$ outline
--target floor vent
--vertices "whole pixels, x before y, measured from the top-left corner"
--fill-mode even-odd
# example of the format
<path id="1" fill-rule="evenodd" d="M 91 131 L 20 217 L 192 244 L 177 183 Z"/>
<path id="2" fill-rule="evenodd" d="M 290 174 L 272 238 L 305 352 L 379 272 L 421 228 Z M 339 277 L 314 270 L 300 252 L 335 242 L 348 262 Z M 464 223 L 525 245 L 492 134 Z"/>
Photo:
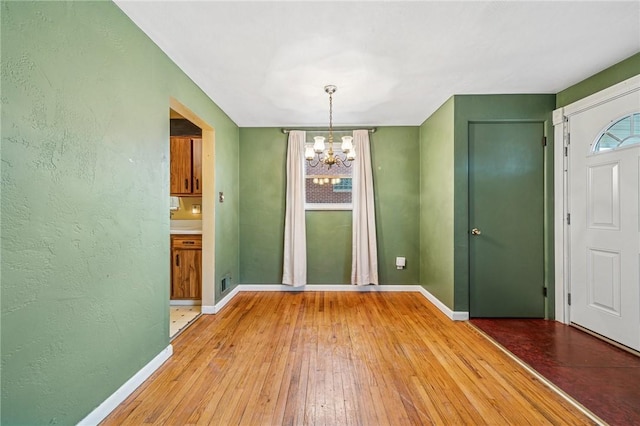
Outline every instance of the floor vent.
<path id="1" fill-rule="evenodd" d="M 223 292 L 230 286 L 231 280 L 231 276 L 229 275 L 227 275 L 222 279 L 221 284 L 221 292 Z"/>

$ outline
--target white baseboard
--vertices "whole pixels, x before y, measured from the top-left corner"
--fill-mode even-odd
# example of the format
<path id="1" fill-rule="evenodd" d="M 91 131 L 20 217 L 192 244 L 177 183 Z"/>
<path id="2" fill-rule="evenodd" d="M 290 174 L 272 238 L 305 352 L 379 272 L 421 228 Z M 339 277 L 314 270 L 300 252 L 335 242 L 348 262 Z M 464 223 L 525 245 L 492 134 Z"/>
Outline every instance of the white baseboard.
<path id="1" fill-rule="evenodd" d="M 288 291 L 295 292 L 324 291 L 335 292 L 346 291 L 369 292 L 407 292 L 418 291 L 414 285 L 367 285 L 363 286 L 359 285 L 343 284 L 314 284 L 296 287 L 280 284 L 244 284 L 236 286 L 242 291 Z"/>
<path id="2" fill-rule="evenodd" d="M 424 296 L 442 312 L 453 321 L 465 321 L 469 320 L 469 312 L 461 311 L 453 311 L 433 295 L 421 286 L 415 286 L 419 288 L 419 292 Z"/>
<path id="3" fill-rule="evenodd" d="M 360 286 L 345 284 L 321 284 L 296 287 L 280 284 L 239 284 L 218 303 L 214 306 L 202 306 L 202 314 L 217 314 L 224 306 L 230 302 L 235 295 L 242 291 L 287 291 L 291 292 L 314 291 L 348 291 L 371 292 L 419 292 L 433 304 L 449 318 L 454 321 L 465 321 L 469 319 L 469 313 L 462 311 L 453 311 L 420 285 L 374 285 Z"/>
<path id="4" fill-rule="evenodd" d="M 202 306 L 202 314 L 216 314 L 227 304 L 231 301 L 240 290 L 239 286 L 237 286 L 234 288 L 217 303 L 213 306 Z"/>
<path id="5" fill-rule="evenodd" d="M 173 354 L 173 350 L 172 345 L 169 345 L 164 349 L 147 364 L 104 401 L 88 415 L 77 424 L 81 426 L 91 426 L 99 424 L 103 420 L 121 403 L 131 394 L 149 377 Z"/>
<path id="6" fill-rule="evenodd" d="M 201 313 L 205 315 L 211 314 L 215 314 L 217 313 L 216 308 L 216 306 L 204 305 L 202 305 L 201 308 Z"/>

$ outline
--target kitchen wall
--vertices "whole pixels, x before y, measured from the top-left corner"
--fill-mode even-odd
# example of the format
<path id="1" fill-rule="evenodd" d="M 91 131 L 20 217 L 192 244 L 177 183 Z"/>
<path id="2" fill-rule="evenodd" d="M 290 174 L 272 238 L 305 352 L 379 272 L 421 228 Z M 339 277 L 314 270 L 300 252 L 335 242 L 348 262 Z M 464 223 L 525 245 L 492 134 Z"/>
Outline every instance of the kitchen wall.
<path id="1" fill-rule="evenodd" d="M 193 213 L 193 205 L 199 205 L 202 212 L 202 197 L 178 197 L 180 204 L 180 208 L 176 210 L 170 212 L 170 216 L 171 220 L 202 220 L 202 213 Z"/>
<path id="2" fill-rule="evenodd" d="M 215 129 L 215 192 L 225 191 L 225 204 L 216 204 L 216 258 L 203 260 L 216 263 L 216 284 L 226 272 L 238 277 L 238 127 L 111 2 L 69 2 L 2 2 L 0 31 L 2 42 L 2 132 L 1 255 L 2 297 L 1 302 L 2 424 L 76 424 L 169 345 L 169 163 L 169 100 L 174 97 Z"/>
<path id="3" fill-rule="evenodd" d="M 287 138 L 279 128 L 240 128 L 240 191 L 242 195 L 240 206 L 240 283 L 265 284 L 281 283 L 283 247 L 286 177 L 285 173 Z M 417 127 L 380 127 L 371 136 L 372 167 L 374 176 L 380 284 L 418 284 L 420 275 L 419 246 L 419 155 Z M 306 215 L 307 225 L 308 284 L 346 284 L 350 282 L 351 259 L 351 211 L 308 211 Z M 404 271 L 395 268 L 395 256 L 407 257 L 407 267 Z"/>

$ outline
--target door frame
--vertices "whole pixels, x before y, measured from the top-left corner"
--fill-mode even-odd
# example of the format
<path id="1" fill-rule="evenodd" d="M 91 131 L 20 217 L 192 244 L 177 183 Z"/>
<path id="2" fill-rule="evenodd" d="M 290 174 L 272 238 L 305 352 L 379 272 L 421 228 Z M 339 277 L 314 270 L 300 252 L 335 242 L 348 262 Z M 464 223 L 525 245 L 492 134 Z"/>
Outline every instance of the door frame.
<path id="1" fill-rule="evenodd" d="M 553 111 L 554 140 L 556 141 L 554 148 L 554 216 L 555 286 L 555 319 L 566 324 L 570 323 L 569 295 L 570 291 L 570 278 L 569 274 L 570 248 L 569 230 L 567 222 L 569 190 L 568 177 L 568 159 L 571 154 L 569 129 L 567 124 L 570 117 L 583 111 L 636 91 L 640 91 L 640 74 L 609 87 L 566 106 Z"/>
<path id="2" fill-rule="evenodd" d="M 197 126 L 202 129 L 202 250 L 202 274 L 201 307 L 202 313 L 210 313 L 215 305 L 215 191 L 214 155 L 215 145 L 215 129 L 208 124 L 175 98 L 170 97 L 169 107 Z"/>

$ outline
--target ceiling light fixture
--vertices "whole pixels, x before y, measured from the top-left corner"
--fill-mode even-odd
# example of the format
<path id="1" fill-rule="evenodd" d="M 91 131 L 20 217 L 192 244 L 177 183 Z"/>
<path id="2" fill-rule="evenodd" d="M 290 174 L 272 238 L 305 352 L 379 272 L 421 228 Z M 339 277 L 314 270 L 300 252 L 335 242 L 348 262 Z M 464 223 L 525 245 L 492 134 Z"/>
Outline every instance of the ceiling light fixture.
<path id="1" fill-rule="evenodd" d="M 333 95 L 338 88 L 334 85 L 328 85 L 324 87 L 325 92 L 329 94 L 329 126 L 328 149 L 325 153 L 325 145 L 323 136 L 318 136 L 314 137 L 314 142 L 313 146 L 307 146 L 305 150 L 305 157 L 311 167 L 324 166 L 325 164 L 329 170 L 335 164 L 347 167 L 351 167 L 351 162 L 355 160 L 355 153 L 352 141 L 352 136 L 343 136 L 341 149 L 344 157 L 335 154 L 333 150 L 333 134 L 332 111 L 332 103 Z M 317 160 L 313 163 L 314 158 Z"/>

